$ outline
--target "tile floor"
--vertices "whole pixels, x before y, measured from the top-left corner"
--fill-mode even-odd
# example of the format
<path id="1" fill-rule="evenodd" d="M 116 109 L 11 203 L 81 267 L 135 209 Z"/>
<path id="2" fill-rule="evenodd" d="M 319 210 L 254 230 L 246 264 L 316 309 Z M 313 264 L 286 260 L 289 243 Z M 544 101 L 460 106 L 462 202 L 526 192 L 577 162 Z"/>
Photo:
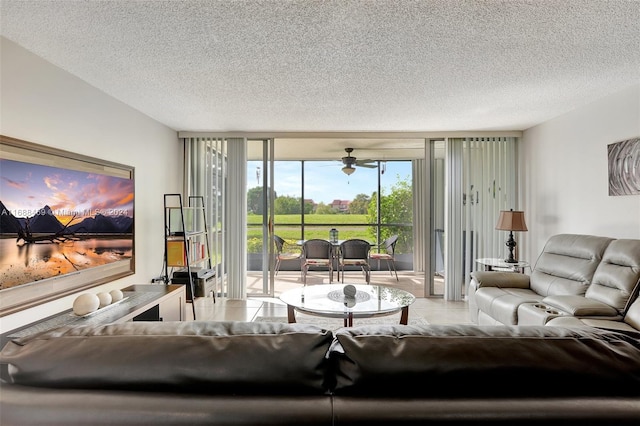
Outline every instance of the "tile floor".
<path id="1" fill-rule="evenodd" d="M 196 298 L 195 305 L 196 319 L 201 320 L 253 321 L 256 317 L 286 317 L 287 313 L 286 305 L 278 299 L 278 295 L 287 289 L 302 285 L 299 272 L 289 272 L 281 271 L 278 275 L 276 282 L 275 298 L 249 297 L 245 300 L 235 300 L 217 296 L 215 304 L 212 297 L 206 297 Z M 455 324 L 470 323 L 466 301 L 446 301 L 441 298 L 433 297 L 424 297 L 423 285 L 424 277 L 409 273 L 400 273 L 398 281 L 385 272 L 372 272 L 371 283 L 376 284 L 398 287 L 410 292 L 416 296 L 416 301 L 409 307 L 409 318 L 424 318 L 429 324 Z M 249 294 L 261 292 L 262 284 L 259 276 L 250 274 L 247 279 L 248 290 Z M 308 277 L 307 285 L 317 285 L 330 282 L 327 273 L 319 272 Z M 364 280 L 357 271 L 347 272 L 345 283 L 358 284 L 365 284 Z M 188 320 L 193 318 L 193 308 L 189 303 L 186 310 Z M 338 283 L 335 276 L 332 283 Z"/>

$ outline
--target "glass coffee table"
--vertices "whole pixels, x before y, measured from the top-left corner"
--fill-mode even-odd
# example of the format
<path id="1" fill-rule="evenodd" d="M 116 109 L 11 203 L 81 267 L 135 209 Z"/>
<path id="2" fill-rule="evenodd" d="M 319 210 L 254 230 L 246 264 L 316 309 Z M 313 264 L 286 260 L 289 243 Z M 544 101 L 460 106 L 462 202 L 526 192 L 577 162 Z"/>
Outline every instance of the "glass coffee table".
<path id="1" fill-rule="evenodd" d="M 407 324 L 409 307 L 415 300 L 415 296 L 406 291 L 394 288 L 377 285 L 354 285 L 356 292 L 355 297 L 344 296 L 344 288 L 349 284 L 319 284 L 289 290 L 282 293 L 280 299 L 287 304 L 288 323 L 296 323 L 295 311 L 326 317 L 339 318 L 344 318 L 344 326 L 353 326 L 353 318 L 367 318 L 393 314 L 401 311 L 400 324 Z"/>

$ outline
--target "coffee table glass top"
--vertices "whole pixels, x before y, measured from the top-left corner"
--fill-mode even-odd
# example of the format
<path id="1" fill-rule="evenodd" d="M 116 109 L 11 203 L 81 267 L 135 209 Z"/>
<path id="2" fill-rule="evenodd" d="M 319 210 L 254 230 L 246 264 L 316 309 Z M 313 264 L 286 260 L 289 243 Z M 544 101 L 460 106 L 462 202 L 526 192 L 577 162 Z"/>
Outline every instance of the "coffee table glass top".
<path id="1" fill-rule="evenodd" d="M 354 285 L 356 292 L 355 297 L 351 298 L 345 296 L 343 290 L 347 284 L 319 284 L 293 289 L 283 292 L 280 297 L 283 302 L 299 311 L 325 316 L 342 317 L 347 313 L 352 314 L 353 317 L 369 317 L 379 315 L 388 315 L 399 311 L 415 302 L 415 296 L 406 291 L 394 288 L 377 285 Z"/>

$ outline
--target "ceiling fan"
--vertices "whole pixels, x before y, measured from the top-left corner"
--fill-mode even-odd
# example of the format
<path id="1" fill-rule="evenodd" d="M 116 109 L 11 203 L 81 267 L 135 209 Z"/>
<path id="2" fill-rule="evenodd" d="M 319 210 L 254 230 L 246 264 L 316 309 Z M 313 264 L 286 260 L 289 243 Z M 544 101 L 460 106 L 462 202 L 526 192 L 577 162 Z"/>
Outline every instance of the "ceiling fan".
<path id="1" fill-rule="evenodd" d="M 372 168 L 376 168 L 377 166 L 374 160 L 367 159 L 365 160 L 359 160 L 355 157 L 351 156 L 352 151 L 353 153 L 353 148 L 345 148 L 346 156 L 341 159 L 344 166 L 342 170 L 345 174 L 350 175 L 355 171 L 355 164 L 359 167 Z"/>

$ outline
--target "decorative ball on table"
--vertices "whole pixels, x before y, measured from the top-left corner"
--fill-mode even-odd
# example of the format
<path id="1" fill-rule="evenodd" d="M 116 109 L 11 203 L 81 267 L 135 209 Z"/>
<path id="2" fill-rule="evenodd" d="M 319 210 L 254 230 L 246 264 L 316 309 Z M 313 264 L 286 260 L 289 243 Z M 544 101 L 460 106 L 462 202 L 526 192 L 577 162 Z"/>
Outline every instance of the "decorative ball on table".
<path id="1" fill-rule="evenodd" d="M 88 293 L 84 293 L 79 296 L 74 300 L 73 305 L 73 313 L 80 316 L 85 315 L 97 310 L 100 305 L 100 300 L 98 296 L 94 294 Z"/>
<path id="2" fill-rule="evenodd" d="M 124 298 L 124 295 L 122 291 L 118 289 L 114 289 L 109 292 L 112 298 L 112 303 L 118 302 Z"/>
<path id="3" fill-rule="evenodd" d="M 355 287 L 355 286 L 349 284 L 349 285 L 344 286 L 343 291 L 343 292 L 345 296 L 344 303 L 345 307 L 351 308 L 355 306 L 356 302 L 356 298 L 355 298 L 357 291 Z"/>
<path id="4" fill-rule="evenodd" d="M 354 285 L 347 284 L 343 289 L 344 294 L 346 297 L 355 298 L 356 293 L 357 291 Z"/>
<path id="5" fill-rule="evenodd" d="M 107 306 L 112 303 L 112 297 L 110 293 L 105 292 L 101 292 L 97 294 L 98 297 L 100 302 L 99 305 L 100 308 Z"/>

